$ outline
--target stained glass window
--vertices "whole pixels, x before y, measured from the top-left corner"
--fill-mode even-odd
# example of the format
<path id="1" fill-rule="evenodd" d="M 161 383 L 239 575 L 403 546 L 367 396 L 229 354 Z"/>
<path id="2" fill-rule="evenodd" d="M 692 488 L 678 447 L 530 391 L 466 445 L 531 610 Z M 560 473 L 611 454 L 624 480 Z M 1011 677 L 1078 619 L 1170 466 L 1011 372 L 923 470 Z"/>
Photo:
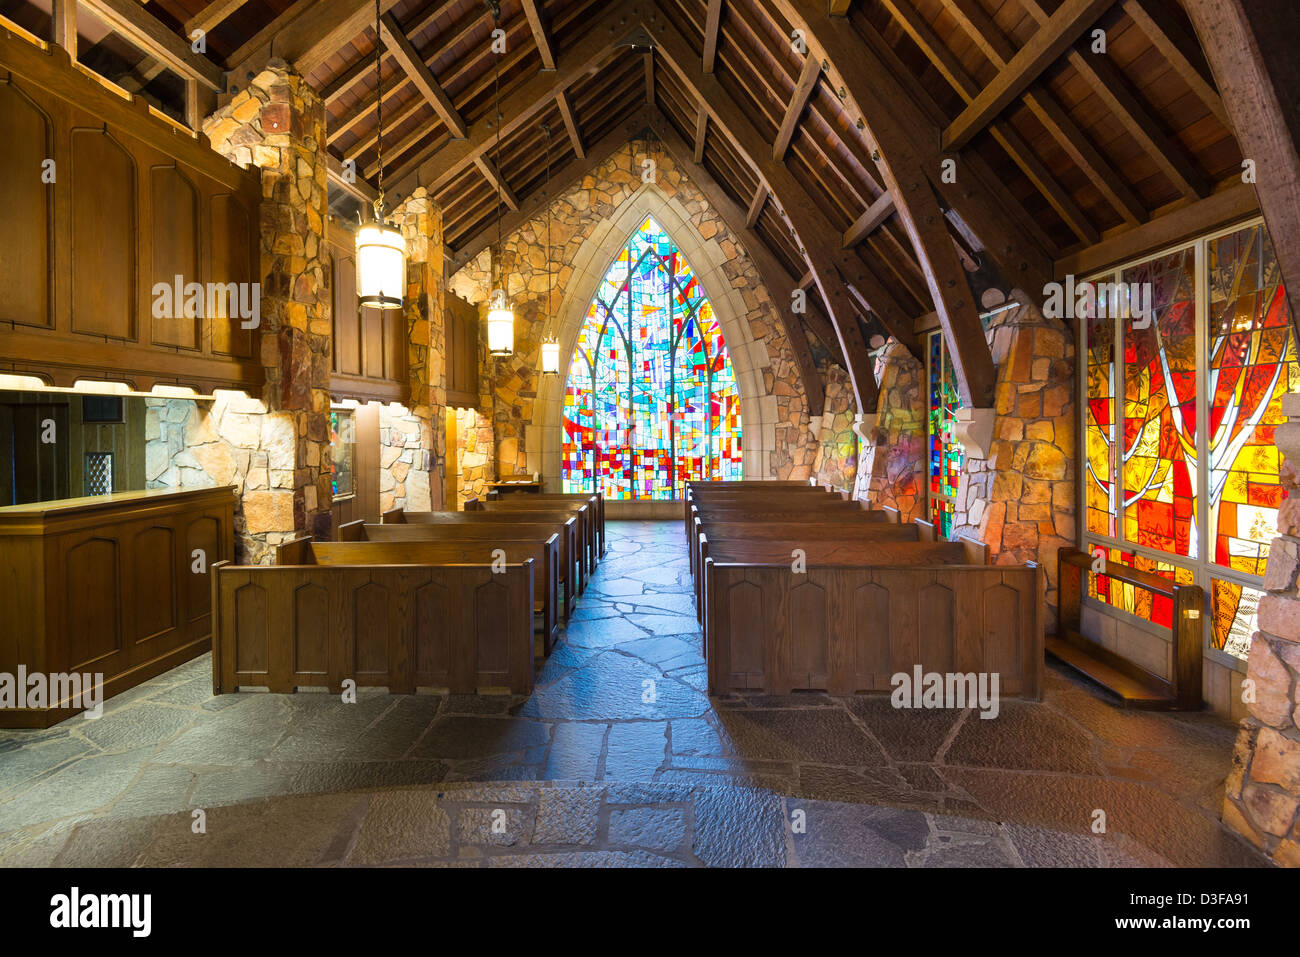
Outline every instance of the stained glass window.
<path id="1" fill-rule="evenodd" d="M 1151 314 L 1121 321 L 1085 316 L 1087 399 L 1085 410 L 1085 547 L 1104 546 L 1110 559 L 1181 582 L 1201 584 L 1206 594 L 1207 643 L 1240 659 L 1248 654 L 1270 541 L 1275 537 L 1282 494 L 1274 430 L 1284 419 L 1281 396 L 1300 389 L 1300 365 L 1291 314 L 1273 249 L 1263 225 L 1253 224 L 1096 279 L 1098 283 L 1123 282 L 1111 294 L 1150 295 Z M 1168 625 L 1166 610 L 1153 595 L 1101 575 L 1089 575 L 1088 596 L 1158 624 Z M 1122 409 L 1116 426 L 1109 423 L 1117 404 Z"/>
<path id="2" fill-rule="evenodd" d="M 597 290 L 577 342 L 564 397 L 562 479 L 565 492 L 599 490 L 612 500 L 680 498 L 685 482 L 694 479 L 739 479 L 742 475 L 740 398 L 726 345 L 712 307 L 690 265 L 655 219 L 647 219 L 623 247 Z"/>
<path id="3" fill-rule="evenodd" d="M 354 465 L 355 447 L 355 424 L 353 412 L 347 409 L 332 409 L 329 414 L 330 428 L 330 440 L 333 496 L 338 497 L 345 497 L 355 493 Z"/>
<path id="4" fill-rule="evenodd" d="M 930 520 L 945 538 L 951 533 L 963 460 L 963 448 L 954 438 L 957 412 L 961 407 L 956 381 L 942 333 L 930 334 L 928 356 L 929 394 L 928 430 L 929 438 L 929 488 Z"/>

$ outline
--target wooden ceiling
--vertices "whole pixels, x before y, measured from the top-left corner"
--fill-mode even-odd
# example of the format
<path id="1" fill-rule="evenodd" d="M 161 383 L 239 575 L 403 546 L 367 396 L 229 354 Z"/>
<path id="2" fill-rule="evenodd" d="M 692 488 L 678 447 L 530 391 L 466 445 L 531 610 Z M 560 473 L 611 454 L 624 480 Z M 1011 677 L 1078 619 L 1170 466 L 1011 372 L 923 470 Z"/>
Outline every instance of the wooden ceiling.
<path id="1" fill-rule="evenodd" d="M 747 243 L 778 300 L 786 283 L 809 291 L 808 331 L 846 360 L 863 408 L 874 408 L 874 382 L 867 383 L 866 342 L 891 333 L 915 349 L 913 321 L 934 311 L 952 340 L 968 403 L 990 399 L 992 364 L 978 354 L 978 298 L 988 285 L 1032 291 L 1063 263 L 1081 266 L 1154 231 L 1152 222 L 1198 206 L 1252 209 L 1254 192 L 1241 186 L 1242 156 L 1187 15 L 1174 0 L 500 0 L 499 24 L 507 36 L 504 57 L 491 51 L 494 11 L 485 0 L 381 0 L 385 186 L 391 201 L 427 184 L 442 207 L 451 263 L 461 265 L 495 239 L 499 184 L 506 229 L 540 207 L 548 163 L 557 189 L 576 180 L 636 134 L 649 129 L 701 185 Z M 351 159 L 365 180 L 350 190 L 359 199 L 373 194 L 377 168 L 374 0 L 150 0 L 138 8 L 181 37 L 197 26 L 208 30 L 207 57 L 237 90 L 271 55 L 290 59 L 325 96 L 333 168 Z M 499 151 L 492 103 L 499 78 L 503 120 Z M 93 0 L 90 6 L 138 4 L 138 0 Z"/>

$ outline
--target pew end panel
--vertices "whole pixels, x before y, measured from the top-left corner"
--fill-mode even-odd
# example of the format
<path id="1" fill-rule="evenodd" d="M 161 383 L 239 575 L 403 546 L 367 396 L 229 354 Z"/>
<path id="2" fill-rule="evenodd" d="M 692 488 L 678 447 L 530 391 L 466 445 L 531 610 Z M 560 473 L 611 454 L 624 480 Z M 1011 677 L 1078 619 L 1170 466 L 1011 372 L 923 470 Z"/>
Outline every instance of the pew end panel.
<path id="1" fill-rule="evenodd" d="M 314 554 L 312 549 L 313 537 L 308 535 L 289 540 L 276 546 L 274 552 L 274 564 L 278 566 L 307 565 L 315 564 Z"/>
<path id="2" fill-rule="evenodd" d="M 388 524 L 402 524 L 406 522 L 406 517 L 404 508 L 399 507 L 385 511 L 381 514 L 381 523 Z"/>
<path id="3" fill-rule="evenodd" d="M 365 530 L 365 519 L 359 519 L 338 525 L 336 533 L 336 540 L 340 542 L 361 541 L 367 540 Z"/>
<path id="4" fill-rule="evenodd" d="M 214 691 L 219 693 L 260 686 L 278 694 L 323 687 L 340 694 L 345 679 L 354 679 L 358 687 L 385 687 L 392 693 L 414 693 L 419 687 L 444 688 L 451 692 L 471 694 L 497 689 L 528 695 L 533 684 L 533 569 L 531 560 L 496 573 L 486 565 L 274 566 L 214 566 L 214 610 L 220 630 L 214 633 Z"/>

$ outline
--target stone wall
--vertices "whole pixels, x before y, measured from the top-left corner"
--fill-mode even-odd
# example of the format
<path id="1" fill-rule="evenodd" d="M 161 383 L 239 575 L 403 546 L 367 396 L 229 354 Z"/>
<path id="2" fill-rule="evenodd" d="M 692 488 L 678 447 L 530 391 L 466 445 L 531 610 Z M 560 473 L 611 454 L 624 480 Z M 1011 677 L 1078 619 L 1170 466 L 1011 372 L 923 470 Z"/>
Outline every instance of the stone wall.
<path id="1" fill-rule="evenodd" d="M 441 470 L 433 467 L 433 456 L 429 448 L 432 431 L 427 419 L 398 404 L 380 405 L 380 512 L 396 508 L 412 511 L 428 511 L 442 506 L 442 499 L 432 499 L 431 476 L 436 471 L 441 488 Z M 445 421 L 440 430 L 445 436 Z"/>
<path id="2" fill-rule="evenodd" d="M 857 477 L 856 497 L 870 502 L 873 507 L 887 506 L 897 509 L 903 522 L 926 517 L 927 445 L 927 401 L 924 366 L 899 343 L 892 340 L 886 347 L 880 376 L 878 411 L 874 444 L 864 442 Z"/>
<path id="3" fill-rule="evenodd" d="M 458 501 L 461 509 L 470 498 L 485 499 L 488 491 L 487 483 L 495 477 L 496 472 L 494 431 L 492 420 L 477 409 L 459 408 L 454 410 L 457 422 L 456 431 L 457 440 L 456 465 L 458 472 Z M 558 484 L 553 490 L 558 491 Z"/>
<path id="4" fill-rule="evenodd" d="M 727 342 L 735 358 L 737 348 L 746 348 L 746 362 L 757 369 L 746 400 L 767 403 L 764 417 L 772 427 L 763 441 L 772 448 L 764 469 L 773 478 L 809 478 L 821 448 L 820 436 L 811 434 L 808 409 L 793 357 L 771 295 L 739 241 L 668 154 L 656 145 L 638 139 L 620 148 L 577 184 L 559 194 L 553 203 L 552 244 L 555 251 L 551 297 L 547 301 L 546 209 L 504 237 L 499 259 L 506 293 L 515 314 L 515 354 L 490 361 L 489 366 L 498 469 L 501 475 L 542 470 L 539 437 L 528 434 L 546 419 L 538 414 L 539 345 L 545 333 L 560 333 L 546 318 L 557 315 L 577 274 L 582 252 L 642 189 L 642 159 L 651 154 L 657 164 L 654 188 L 659 196 L 684 208 L 689 225 L 706 244 L 717 244 L 725 280 L 737 297 L 752 343 Z M 484 304 L 490 294 L 491 258 L 486 250 L 450 278 L 450 289 L 473 304 Z M 710 264 L 691 262 L 698 275 Z M 593 265 L 603 275 L 608 261 Z M 546 475 L 546 480 L 558 483 L 559 476 Z M 716 309 L 719 290 L 712 289 Z"/>
<path id="5" fill-rule="evenodd" d="M 1277 429 L 1275 442 L 1285 457 L 1282 474 L 1285 498 L 1278 516 L 1279 535 L 1271 544 L 1264 582 L 1265 595 L 1258 606 L 1258 631 L 1252 639 L 1243 697 L 1250 715 L 1242 722 L 1226 787 L 1222 820 L 1283 866 L 1300 867 L 1300 674 L 1300 474 L 1292 463 L 1300 461 L 1300 393 L 1283 397 L 1283 410 L 1291 420 Z"/>
<path id="6" fill-rule="evenodd" d="M 1045 318 L 1028 296 L 1017 294 L 1019 301 L 1030 304 L 996 315 L 987 330 L 997 371 L 993 433 L 987 458 L 968 447 L 953 523 L 953 535 L 965 534 L 988 544 L 991 562 L 1007 564 L 1035 561 L 1043 564 L 1047 579 L 1047 633 L 1056 632 L 1058 548 L 1076 545 L 1075 486 L 1076 450 L 1075 349 L 1071 333 L 1058 321 Z"/>
<path id="7" fill-rule="evenodd" d="M 826 363 L 820 369 L 825 375 L 826 388 L 824 413 L 818 424 L 819 444 L 812 472 L 819 484 L 825 484 L 840 490 L 851 492 L 855 490 L 859 452 L 859 439 L 853 428 L 856 415 L 856 407 L 847 373 L 838 365 Z"/>

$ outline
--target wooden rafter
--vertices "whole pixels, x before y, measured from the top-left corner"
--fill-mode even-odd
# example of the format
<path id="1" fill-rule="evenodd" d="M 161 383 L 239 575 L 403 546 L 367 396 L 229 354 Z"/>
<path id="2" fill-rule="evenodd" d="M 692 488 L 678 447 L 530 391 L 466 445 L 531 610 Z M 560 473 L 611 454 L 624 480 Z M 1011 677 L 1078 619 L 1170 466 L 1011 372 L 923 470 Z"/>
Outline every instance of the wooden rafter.
<path id="1" fill-rule="evenodd" d="M 693 160 L 697 164 L 702 163 L 708 124 L 708 113 L 702 104 L 698 107 L 693 145 Z"/>
<path id="2" fill-rule="evenodd" d="M 791 277 L 755 230 L 743 226 L 744 212 L 700 163 L 690 160 L 690 148 L 663 114 L 655 116 L 654 130 L 680 167 L 705 196 L 711 206 L 722 218 L 733 235 L 743 243 L 768 290 L 795 359 L 811 415 L 821 415 L 824 410 L 824 384 L 818 372 L 808 341 L 798 318 L 791 311 L 789 298 L 782 295 L 783 289 L 771 285 L 784 282 L 793 288 Z"/>
<path id="3" fill-rule="evenodd" d="M 767 188 L 764 184 L 760 183 L 755 190 L 747 209 L 744 222 L 746 227 L 752 229 L 756 225 L 769 196 Z"/>
<path id="4" fill-rule="evenodd" d="M 327 164 L 329 181 L 364 204 L 372 204 L 378 197 L 377 190 L 357 174 L 347 175 L 342 161 L 331 153 L 327 153 Z"/>
<path id="5" fill-rule="evenodd" d="M 863 241 L 885 222 L 895 211 L 895 203 L 890 193 L 885 190 L 846 231 L 843 238 L 843 248 L 853 248 Z"/>
<path id="6" fill-rule="evenodd" d="M 1099 16 L 1113 4 L 1115 0 L 1066 0 L 1030 40 L 947 128 L 943 133 L 942 148 L 947 151 L 961 149 L 994 118 L 1032 84 L 1044 70 L 1063 55 L 1080 35 L 1094 24 Z"/>
<path id="7" fill-rule="evenodd" d="M 492 161 L 485 153 L 475 157 L 475 164 L 494 190 L 498 192 L 502 202 L 513 212 L 519 210 L 519 201 L 511 188 Z"/>
<path id="8" fill-rule="evenodd" d="M 772 154 L 773 158 L 779 161 L 783 160 L 800 121 L 801 116 L 816 87 L 821 74 L 820 66 L 814 58 L 810 56 L 805 58 L 804 64 L 774 142 Z"/>
<path id="9" fill-rule="evenodd" d="M 273 40 L 282 34 L 305 13 L 317 4 L 317 0 L 295 0 L 295 2 L 235 50 L 227 59 L 227 64 L 235 75 L 241 77 L 256 70 L 270 55 L 270 46 Z"/>
<path id="10" fill-rule="evenodd" d="M 567 91 L 562 91 L 555 96 L 555 101 L 564 123 L 575 155 L 579 160 L 586 157 L 586 149 L 571 99 Z"/>
<path id="11" fill-rule="evenodd" d="M 603 14 L 580 40 L 559 53 L 556 72 L 538 72 L 502 98 L 501 113 L 504 118 L 500 128 L 503 137 L 522 127 L 553 102 L 556 97 L 589 71 L 598 67 L 615 49 L 623 44 L 630 30 L 620 5 Z M 414 186 L 423 185 L 435 191 L 472 163 L 475 157 L 495 143 L 496 130 L 488 115 L 471 122 L 466 138 L 426 147 L 396 171 L 397 191 L 406 196 Z"/>
<path id="12" fill-rule="evenodd" d="M 184 25 L 184 32 L 186 36 L 192 36 L 195 31 L 208 32 L 223 22 L 244 6 L 249 0 L 212 0 L 203 10 L 188 19 Z"/>
<path id="13" fill-rule="evenodd" d="M 451 132 L 454 138 L 463 138 L 468 134 L 465 122 L 448 96 L 413 46 L 394 17 L 390 12 L 382 16 L 381 23 L 382 40 L 408 77 Z"/>
<path id="14" fill-rule="evenodd" d="M 161 61 L 184 79 L 194 79 L 213 91 L 222 91 L 226 85 L 222 71 L 206 58 L 192 52 L 190 44 L 182 39 L 134 0 L 81 0 L 87 9 L 113 30 L 141 50 Z"/>
<path id="15" fill-rule="evenodd" d="M 1194 59 L 1200 51 L 1198 42 L 1177 23 L 1162 6 L 1149 0 L 1123 0 L 1122 6 L 1125 12 L 1138 26 L 1164 56 L 1174 70 L 1225 127 L 1231 128 L 1228 114 L 1218 90 L 1196 65 Z"/>
<path id="16" fill-rule="evenodd" d="M 535 41 L 544 70 L 553 71 L 555 67 L 555 58 L 547 25 L 543 17 L 543 13 L 537 0 L 522 0 L 522 5 Z"/>
<path id="17" fill-rule="evenodd" d="M 703 69 L 706 74 L 713 74 L 716 59 L 719 31 L 722 8 L 722 0 L 708 0 L 705 22 L 703 45 Z"/>
<path id="18" fill-rule="evenodd" d="M 53 0 L 52 9 L 52 38 L 53 42 L 68 52 L 73 62 L 77 61 L 78 52 L 77 47 L 77 0 Z"/>
<path id="19" fill-rule="evenodd" d="M 961 399 L 967 407 L 986 408 L 992 406 L 995 381 L 993 361 L 973 299 L 936 194 L 924 170 L 932 168 L 914 142 L 916 131 L 905 126 L 907 118 L 894 106 L 907 100 L 895 77 L 890 76 L 841 23 L 830 20 L 821 4 L 808 0 L 776 0 L 776 5 L 794 29 L 802 29 L 811 56 L 829 63 L 835 85 L 843 89 L 846 106 L 864 120 L 863 133 L 871 143 L 880 173 L 914 249 L 949 344 Z"/>
<path id="20" fill-rule="evenodd" d="M 654 107 L 656 102 L 655 89 L 654 57 L 653 49 L 644 54 L 644 64 L 645 98 L 647 105 Z"/>
<path id="21" fill-rule="evenodd" d="M 852 0 L 829 0 L 828 7 L 828 15 L 842 17 L 847 16 L 852 4 Z"/>
<path id="22" fill-rule="evenodd" d="M 1083 132 L 1049 91 L 1035 82 L 1024 94 L 1024 102 L 1074 162 L 1089 178 L 1112 206 L 1132 226 L 1146 220 L 1147 212 L 1141 200 L 1092 143 L 1092 138 Z M 1014 47 L 997 25 L 984 11 L 978 0 L 943 0 L 945 9 L 952 15 L 995 67 L 1001 71 L 1015 55 Z M 950 79 L 969 103 L 977 89 L 975 82 L 957 65 Z M 1098 240 L 1090 231 L 1080 237 L 1091 243 Z M 995 123 L 995 137 L 1002 128 Z"/>

